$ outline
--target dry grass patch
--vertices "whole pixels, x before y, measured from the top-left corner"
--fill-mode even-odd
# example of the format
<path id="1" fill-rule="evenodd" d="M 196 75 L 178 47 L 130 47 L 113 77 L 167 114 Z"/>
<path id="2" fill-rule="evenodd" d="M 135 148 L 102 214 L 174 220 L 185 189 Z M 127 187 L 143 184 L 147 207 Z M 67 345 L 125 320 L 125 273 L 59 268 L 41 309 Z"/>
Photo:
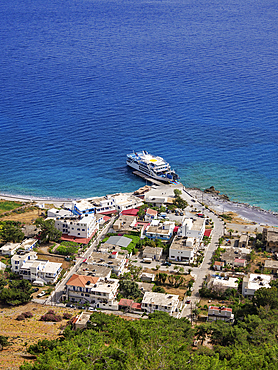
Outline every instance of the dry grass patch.
<path id="1" fill-rule="evenodd" d="M 40 317 L 48 311 L 52 307 L 48 306 L 44 306 L 33 303 L 29 303 L 25 305 L 17 307 L 0 307 L 0 314 L 1 312 L 0 320 L 1 334 L 9 337 L 9 341 L 13 344 L 0 352 L 0 369 L 19 369 L 19 366 L 22 365 L 25 360 L 21 355 L 26 355 L 26 347 L 32 344 L 37 343 L 39 339 L 46 339 L 51 340 L 59 337 L 60 330 L 61 325 L 66 325 L 66 320 L 61 321 L 60 323 L 56 323 L 39 321 Z M 63 316 L 64 313 L 76 314 L 77 310 L 55 307 L 54 310 L 57 315 Z M 17 321 L 16 318 L 21 314 L 27 311 L 31 312 L 33 314 L 33 318 L 27 318 L 22 321 Z"/>
<path id="2" fill-rule="evenodd" d="M 26 212 L 17 214 L 18 213 L 11 213 L 3 217 L 1 217 L 1 220 L 6 221 L 6 220 L 13 221 L 18 221 L 25 224 L 32 225 L 36 219 L 40 216 L 41 212 L 42 211 L 38 208 L 34 209 L 28 210 Z"/>

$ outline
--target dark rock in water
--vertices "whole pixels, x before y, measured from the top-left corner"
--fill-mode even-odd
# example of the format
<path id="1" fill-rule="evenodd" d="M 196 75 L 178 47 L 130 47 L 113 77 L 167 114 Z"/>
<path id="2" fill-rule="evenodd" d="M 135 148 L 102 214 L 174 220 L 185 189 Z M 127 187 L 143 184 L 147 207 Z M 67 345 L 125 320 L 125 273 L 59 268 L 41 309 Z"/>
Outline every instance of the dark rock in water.
<path id="1" fill-rule="evenodd" d="M 227 201 L 230 201 L 229 197 L 225 194 L 221 194 L 223 195 L 219 195 L 220 198 Z"/>
<path id="2" fill-rule="evenodd" d="M 215 186 L 211 186 L 210 188 L 204 190 L 205 193 L 210 193 L 217 194 L 217 195 L 221 192 L 217 190 L 213 187 Z"/>

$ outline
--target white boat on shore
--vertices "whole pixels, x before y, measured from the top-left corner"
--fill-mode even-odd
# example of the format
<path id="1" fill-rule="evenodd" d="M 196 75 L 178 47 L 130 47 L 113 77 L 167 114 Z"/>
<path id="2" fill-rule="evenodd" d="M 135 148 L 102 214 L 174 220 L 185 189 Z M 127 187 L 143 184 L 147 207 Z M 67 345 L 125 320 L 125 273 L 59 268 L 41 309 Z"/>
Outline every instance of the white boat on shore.
<path id="1" fill-rule="evenodd" d="M 165 161 L 162 157 L 152 155 L 145 151 L 139 152 L 134 152 L 130 154 L 127 154 L 127 162 L 126 160 L 127 165 L 135 170 L 140 172 L 148 177 L 152 178 L 156 180 L 168 183 L 172 182 L 176 182 L 179 178 L 175 171 L 170 167 L 169 163 Z"/>

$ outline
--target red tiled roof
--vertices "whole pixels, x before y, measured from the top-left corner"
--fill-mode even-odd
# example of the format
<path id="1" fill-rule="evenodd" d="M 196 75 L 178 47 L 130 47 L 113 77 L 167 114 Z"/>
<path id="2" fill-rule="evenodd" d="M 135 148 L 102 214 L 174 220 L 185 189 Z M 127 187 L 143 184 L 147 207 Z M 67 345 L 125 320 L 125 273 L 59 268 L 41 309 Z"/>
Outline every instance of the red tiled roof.
<path id="1" fill-rule="evenodd" d="M 155 210 L 148 208 L 146 212 L 146 214 L 153 215 L 157 215 L 158 212 Z"/>
<path id="2" fill-rule="evenodd" d="M 76 237 L 65 234 L 62 234 L 61 240 L 68 241 L 73 241 L 79 243 L 86 244 L 90 243 L 89 242 L 95 234 L 97 230 L 94 230 L 94 231 L 90 237 L 88 238 Z"/>
<path id="3" fill-rule="evenodd" d="M 209 309 L 216 310 L 220 311 L 218 310 L 232 312 L 232 308 L 224 307 L 220 308 L 222 307 L 213 306 L 209 306 Z"/>
<path id="4" fill-rule="evenodd" d="M 211 231 L 213 230 L 209 229 L 206 229 L 204 233 L 204 236 L 210 237 Z"/>
<path id="5" fill-rule="evenodd" d="M 173 232 L 177 233 L 179 228 L 179 226 L 175 226 Z"/>
<path id="6" fill-rule="evenodd" d="M 123 215 L 126 215 L 137 216 L 137 215 L 139 211 L 139 209 L 126 209 L 128 210 L 124 210 L 120 213 Z"/>
<path id="7" fill-rule="evenodd" d="M 235 258 L 234 262 L 240 263 L 244 263 L 246 260 L 245 259 L 241 259 Z"/>
<path id="8" fill-rule="evenodd" d="M 131 306 L 132 310 L 133 309 L 141 310 L 141 303 L 134 302 Z"/>
<path id="9" fill-rule="evenodd" d="M 67 285 L 81 287 L 86 287 L 86 283 L 89 281 L 91 282 L 89 283 L 95 284 L 99 279 L 100 278 L 96 277 L 81 275 L 73 274 L 71 278 L 70 278 L 66 284 Z"/>
<path id="10" fill-rule="evenodd" d="M 220 266 L 224 266 L 224 262 L 216 261 L 215 261 L 214 265 Z"/>
<path id="11" fill-rule="evenodd" d="M 118 252 L 117 251 L 113 251 L 112 254 L 112 255 L 116 255 Z"/>
<path id="12" fill-rule="evenodd" d="M 98 213 L 103 215 L 116 214 L 117 212 L 117 210 L 110 210 L 108 211 L 98 212 Z"/>
<path id="13" fill-rule="evenodd" d="M 126 299 L 122 298 L 119 302 L 119 306 L 121 306 L 130 307 L 134 302 L 134 301 L 130 299 Z"/>
<path id="14" fill-rule="evenodd" d="M 103 219 L 105 222 L 111 219 L 109 216 L 104 216 Z"/>

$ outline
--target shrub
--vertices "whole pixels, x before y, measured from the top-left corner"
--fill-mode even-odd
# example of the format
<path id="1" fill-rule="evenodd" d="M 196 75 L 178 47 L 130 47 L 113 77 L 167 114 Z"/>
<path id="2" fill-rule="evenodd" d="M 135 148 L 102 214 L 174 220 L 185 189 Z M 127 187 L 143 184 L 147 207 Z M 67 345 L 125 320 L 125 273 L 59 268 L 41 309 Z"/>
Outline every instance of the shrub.
<path id="1" fill-rule="evenodd" d="M 45 315 L 41 316 L 40 321 L 54 322 L 58 322 L 62 321 L 62 317 L 59 315 L 55 315 L 57 314 L 53 311 L 55 310 L 49 310 Z"/>
<path id="2" fill-rule="evenodd" d="M 21 321 L 25 320 L 25 316 L 22 314 L 21 314 L 17 316 L 16 319 L 16 320 Z"/>
<path id="3" fill-rule="evenodd" d="M 64 320 L 68 320 L 73 316 L 69 313 L 65 313 L 64 312 L 63 317 Z"/>
<path id="4" fill-rule="evenodd" d="M 33 316 L 33 314 L 29 311 L 25 312 L 23 312 L 22 315 L 24 315 L 25 318 L 32 318 Z"/>

